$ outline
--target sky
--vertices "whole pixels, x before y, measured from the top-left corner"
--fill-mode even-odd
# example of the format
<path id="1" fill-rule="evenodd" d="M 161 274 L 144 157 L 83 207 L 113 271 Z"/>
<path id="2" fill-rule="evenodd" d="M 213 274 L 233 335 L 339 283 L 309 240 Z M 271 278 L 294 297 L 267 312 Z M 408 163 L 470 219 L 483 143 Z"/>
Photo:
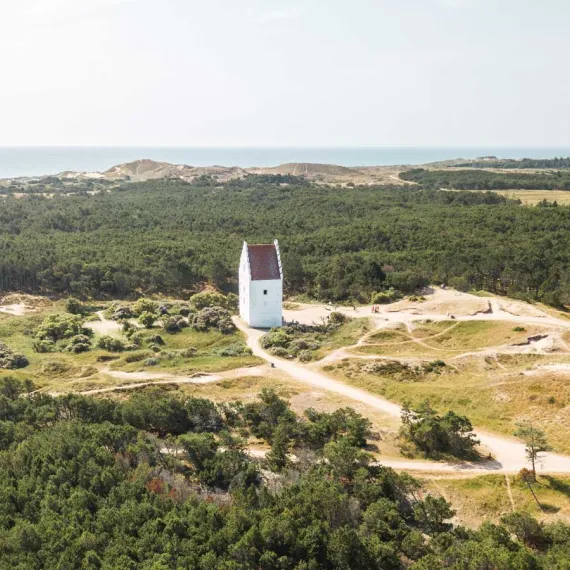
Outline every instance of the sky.
<path id="1" fill-rule="evenodd" d="M 570 52 L 570 1 L 561 0 L 296 0 L 0 0 L 0 145 L 289 146 L 570 146 L 570 76 L 567 63 Z"/>

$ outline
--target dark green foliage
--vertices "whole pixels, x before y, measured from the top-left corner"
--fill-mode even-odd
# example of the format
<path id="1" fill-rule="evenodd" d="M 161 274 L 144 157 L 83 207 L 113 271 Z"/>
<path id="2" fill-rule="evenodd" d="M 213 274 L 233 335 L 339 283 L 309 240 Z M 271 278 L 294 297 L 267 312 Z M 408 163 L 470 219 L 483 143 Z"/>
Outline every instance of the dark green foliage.
<path id="1" fill-rule="evenodd" d="M 220 356 L 231 357 L 247 356 L 252 354 L 252 350 L 244 343 L 239 341 L 232 344 L 216 350 L 215 352 Z"/>
<path id="2" fill-rule="evenodd" d="M 415 279 L 406 278 L 403 283 L 447 283 L 459 278 L 464 287 L 563 303 L 570 298 L 570 219 L 567 208 L 527 208 L 494 193 L 455 192 L 427 190 L 417 186 L 395 187 L 356 187 L 347 191 L 298 183 L 285 186 L 245 179 L 240 185 L 228 184 L 221 189 L 166 180 L 130 184 L 115 192 L 52 198 L 3 199 L 0 217 L 0 289 L 7 290 L 45 291 L 82 297 L 122 297 L 156 293 L 188 294 L 201 288 L 213 276 L 225 290 L 236 290 L 238 261 L 243 240 L 266 243 L 277 237 L 281 245 L 286 293 L 304 293 L 320 299 L 369 302 L 372 293 L 392 287 L 404 293 L 414 293 L 400 289 L 401 274 L 412 273 Z M 130 316 L 123 308 L 120 317 Z"/>
<path id="3" fill-rule="evenodd" d="M 229 311 L 221 307 L 206 307 L 196 313 L 191 315 L 189 321 L 190 326 L 196 330 L 201 331 L 205 331 L 214 328 L 225 334 L 229 334 L 235 331 L 235 326 L 232 320 Z"/>
<path id="4" fill-rule="evenodd" d="M 121 339 L 107 335 L 103 335 L 98 339 L 97 346 L 102 349 L 112 352 L 120 352 L 125 350 L 125 343 Z"/>
<path id="5" fill-rule="evenodd" d="M 393 287 L 389 287 L 386 291 L 376 292 L 372 294 L 371 299 L 372 304 L 386 304 L 391 303 L 403 297 L 399 291 L 396 291 Z"/>
<path id="6" fill-rule="evenodd" d="M 296 570 L 431 570 L 446 569 L 549 570 L 566 568 L 570 553 L 570 527 L 561 522 L 545 526 L 525 513 L 508 514 L 500 525 L 484 524 L 478 531 L 452 527 L 448 521 L 454 512 L 442 498 L 418 497 L 419 484 L 408 476 L 371 463 L 370 457 L 343 435 L 317 448 L 322 460 L 304 466 L 289 462 L 287 452 L 292 444 L 286 403 L 268 393 L 262 396 L 259 412 L 273 427 L 270 463 L 276 472 L 266 486 L 260 477 L 257 463 L 244 452 L 241 442 L 226 431 L 240 415 L 240 406 L 223 409 L 206 400 L 192 399 L 185 402 L 158 391 L 132 396 L 138 402 L 102 400 L 74 395 L 56 398 L 40 394 L 20 396 L 34 388 L 5 378 L 0 386 L 0 568 L 25 570 L 64 569 L 156 570 L 160 569 L 227 570 L 291 569 Z M 146 433 L 159 423 L 169 435 L 185 428 L 178 438 L 159 439 Z M 123 422 L 129 416 L 140 428 Z"/>
<path id="7" fill-rule="evenodd" d="M 55 314 L 47 316 L 36 331 L 35 337 L 39 340 L 46 340 L 54 342 L 71 338 L 78 335 L 86 335 L 90 334 L 88 330 L 83 327 L 83 320 L 80 315 L 64 314 Z"/>
<path id="8" fill-rule="evenodd" d="M 436 413 L 426 401 L 415 410 L 411 410 L 407 404 L 403 406 L 401 436 L 427 457 L 436 458 L 446 454 L 465 459 L 474 459 L 478 456 L 474 448 L 479 442 L 475 437 L 471 423 L 465 416 L 460 416 L 451 411 L 441 416 Z"/>
<path id="9" fill-rule="evenodd" d="M 148 343 L 155 344 L 160 346 L 164 346 L 165 342 L 161 336 L 157 334 L 150 334 L 147 339 Z"/>
<path id="10" fill-rule="evenodd" d="M 306 362 L 314 359 L 315 353 L 321 346 L 322 341 L 324 341 L 328 335 L 332 334 L 351 319 L 342 313 L 336 312 L 331 312 L 327 320 L 321 324 L 317 325 L 307 325 L 296 323 L 281 327 L 272 329 L 267 333 L 261 337 L 260 342 L 261 346 L 266 349 L 270 349 L 272 354 L 282 357 L 296 357 L 300 360 Z"/>
<path id="11" fill-rule="evenodd" d="M 231 312 L 237 311 L 239 299 L 238 296 L 233 293 L 226 295 L 222 293 L 214 291 L 203 291 L 190 297 L 190 303 L 197 311 L 209 307 L 221 307 Z"/>
<path id="12" fill-rule="evenodd" d="M 16 369 L 25 367 L 30 363 L 25 355 L 18 353 L 14 353 L 12 349 L 4 343 L 0 342 L 0 368 L 9 369 Z"/>
<path id="13" fill-rule="evenodd" d="M 570 168 L 570 158 L 557 157 L 552 159 L 534 159 L 530 158 L 516 159 L 498 159 L 494 157 L 490 157 L 485 160 L 477 160 L 466 163 L 453 165 L 454 167 L 483 168 L 533 169 L 565 169 Z"/>
<path id="14" fill-rule="evenodd" d="M 286 290 L 290 293 L 304 293 L 323 299 L 369 301 L 371 293 L 385 290 L 398 273 L 413 272 L 422 282 L 441 283 L 460 278 L 465 287 L 501 293 L 522 294 L 558 303 L 567 301 L 570 295 L 569 272 L 570 222 L 566 208 L 526 208 L 493 193 L 441 192 L 414 187 L 357 187 L 346 192 L 320 186 L 298 184 L 285 187 L 245 180 L 238 186 L 227 184 L 222 191 L 211 186 L 189 185 L 179 181 L 162 180 L 125 186 L 121 191 L 91 195 L 20 200 L 9 197 L 3 200 L 0 218 L 0 287 L 5 290 L 49 291 L 86 297 L 133 296 L 139 292 L 176 294 L 199 290 L 212 273 L 214 261 L 224 270 L 215 272 L 226 290 L 235 289 L 242 241 L 267 242 L 277 237 L 281 244 Z M 382 268 L 392 266 L 396 271 L 385 273 Z"/>
<path id="15" fill-rule="evenodd" d="M 162 326 L 165 332 L 172 333 L 179 332 L 183 328 L 187 327 L 188 323 L 185 318 L 181 315 L 176 315 L 172 316 L 167 316 L 162 318 Z"/>

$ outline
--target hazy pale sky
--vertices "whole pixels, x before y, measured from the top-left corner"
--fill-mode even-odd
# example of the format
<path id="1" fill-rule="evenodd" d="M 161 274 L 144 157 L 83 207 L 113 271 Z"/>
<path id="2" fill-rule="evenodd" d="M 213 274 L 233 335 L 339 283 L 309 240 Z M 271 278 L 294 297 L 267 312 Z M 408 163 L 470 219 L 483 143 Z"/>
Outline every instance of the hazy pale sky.
<path id="1" fill-rule="evenodd" d="M 52 145 L 389 146 L 405 145 L 426 146 L 570 146 L 570 78 L 568 70 L 570 51 L 570 2 L 563 0 L 309 0 L 294 2 L 263 0 L 0 0 L 0 145 Z"/>

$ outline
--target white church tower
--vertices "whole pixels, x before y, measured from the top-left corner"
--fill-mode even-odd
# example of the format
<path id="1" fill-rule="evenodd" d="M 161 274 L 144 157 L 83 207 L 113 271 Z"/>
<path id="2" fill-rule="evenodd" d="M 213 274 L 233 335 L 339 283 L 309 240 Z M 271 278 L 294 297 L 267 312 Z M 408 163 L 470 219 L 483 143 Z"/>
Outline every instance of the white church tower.
<path id="1" fill-rule="evenodd" d="M 282 295 L 283 287 L 282 283 L 283 275 L 278 242 L 276 239 L 272 244 L 250 244 L 244 242 L 241 255 L 239 271 L 239 287 L 240 317 L 252 327 L 265 328 L 277 327 L 282 325 Z"/>

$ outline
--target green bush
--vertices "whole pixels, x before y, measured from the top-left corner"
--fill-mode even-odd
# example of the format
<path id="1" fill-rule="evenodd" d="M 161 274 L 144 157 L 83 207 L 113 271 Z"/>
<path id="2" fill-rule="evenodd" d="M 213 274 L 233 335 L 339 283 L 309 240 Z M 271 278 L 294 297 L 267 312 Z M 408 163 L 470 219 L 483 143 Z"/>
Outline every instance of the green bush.
<path id="1" fill-rule="evenodd" d="M 214 291 L 205 291 L 195 294 L 190 299 L 190 304 L 198 310 L 214 307 L 221 307 L 231 312 L 235 312 L 238 308 L 239 300 L 238 296 L 230 292 L 227 296 L 221 293 Z"/>
<path id="2" fill-rule="evenodd" d="M 66 302 L 66 312 L 77 315 L 84 315 L 89 313 L 90 311 L 89 307 L 77 299 L 75 298 L 69 298 Z"/>
<path id="3" fill-rule="evenodd" d="M 299 352 L 298 357 L 301 362 L 308 362 L 314 359 L 314 353 L 310 350 L 303 350 Z"/>
<path id="4" fill-rule="evenodd" d="M 32 344 L 33 350 L 38 353 L 43 353 L 54 352 L 56 349 L 55 342 L 48 340 L 39 340 L 35 339 Z"/>
<path id="5" fill-rule="evenodd" d="M 141 325 L 149 329 L 153 327 L 154 323 L 157 319 L 156 314 L 149 312 L 142 312 L 139 316 L 138 320 Z"/>
<path id="6" fill-rule="evenodd" d="M 235 332 L 235 326 L 232 320 L 229 311 L 221 307 L 217 306 L 218 307 L 210 307 L 201 309 L 198 313 L 192 315 L 190 321 L 190 326 L 194 329 L 200 331 L 205 331 L 214 328 L 225 334 L 229 334 Z"/>
<path id="7" fill-rule="evenodd" d="M 235 342 L 235 343 L 219 349 L 216 352 L 219 356 L 230 357 L 246 356 L 252 354 L 252 350 L 248 347 L 242 342 Z"/>
<path id="8" fill-rule="evenodd" d="M 385 291 L 377 292 L 372 294 L 371 301 L 372 304 L 386 304 L 394 302 L 402 298 L 402 294 L 398 291 L 393 288 L 390 288 Z"/>
<path id="9" fill-rule="evenodd" d="M 5 369 L 17 369 L 22 368 L 28 366 L 29 361 L 25 355 L 18 353 L 13 352 L 12 349 L 5 344 L 0 342 L 0 368 Z"/>
<path id="10" fill-rule="evenodd" d="M 148 343 L 159 345 L 163 345 L 166 343 L 165 342 L 162 337 L 158 334 L 150 334 L 147 339 Z"/>
<path id="11" fill-rule="evenodd" d="M 125 350 L 125 343 L 120 339 L 107 335 L 102 335 L 99 339 L 97 344 L 99 348 L 112 352 L 121 352 Z"/>
<path id="12" fill-rule="evenodd" d="M 260 341 L 262 348 L 266 349 L 272 347 L 280 347 L 287 348 L 293 339 L 293 336 L 287 333 L 281 329 L 272 329 L 268 334 L 263 335 Z"/>
<path id="13" fill-rule="evenodd" d="M 90 336 L 92 331 L 83 327 L 83 319 L 80 315 L 66 314 L 56 314 L 47 316 L 35 332 L 35 338 L 39 340 L 48 340 L 54 342 L 64 339 L 68 339 L 77 335 L 83 335 Z"/>
<path id="14" fill-rule="evenodd" d="M 350 320 L 348 316 L 343 313 L 336 311 L 334 311 L 329 314 L 328 321 L 328 323 L 334 326 L 335 325 L 340 325 L 344 324 Z"/>
<path id="15" fill-rule="evenodd" d="M 134 345 L 137 347 L 143 346 L 142 345 L 145 339 L 143 334 L 139 331 L 132 333 L 131 335 L 127 337 L 132 345 Z"/>
<path id="16" fill-rule="evenodd" d="M 471 423 L 467 417 L 458 415 L 450 411 L 440 417 L 426 400 L 417 409 L 413 410 L 405 403 L 402 409 L 402 426 L 400 432 L 402 438 L 413 445 L 427 457 L 436 459 L 446 454 L 463 459 L 474 459 L 478 457 L 475 448 L 479 443 L 474 434 Z"/>
<path id="17" fill-rule="evenodd" d="M 289 356 L 289 351 L 285 348 L 278 346 L 274 346 L 276 347 L 271 347 L 269 351 L 271 355 L 277 356 L 283 358 Z"/>
<path id="18" fill-rule="evenodd" d="M 191 358 L 197 355 L 197 349 L 194 347 L 189 347 L 180 351 L 180 356 L 184 358 Z"/>
<path id="19" fill-rule="evenodd" d="M 128 363 L 139 362 L 144 360 L 150 357 L 150 356 L 149 352 L 145 351 L 141 351 L 139 352 L 133 352 L 125 356 L 125 361 Z"/>
<path id="20" fill-rule="evenodd" d="M 89 337 L 83 334 L 79 334 L 66 341 L 61 341 L 56 345 L 60 350 L 75 353 L 80 353 L 84 352 L 89 351 L 91 347 L 91 343 Z"/>
<path id="21" fill-rule="evenodd" d="M 173 315 L 175 316 L 164 317 L 162 320 L 162 326 L 165 332 L 171 333 L 175 333 L 188 326 L 186 319 L 180 315 Z"/>
<path id="22" fill-rule="evenodd" d="M 146 298 L 139 298 L 136 302 L 132 304 L 131 309 L 133 316 L 140 317 L 144 313 L 157 314 L 159 307 L 158 303 L 150 299 Z"/>

